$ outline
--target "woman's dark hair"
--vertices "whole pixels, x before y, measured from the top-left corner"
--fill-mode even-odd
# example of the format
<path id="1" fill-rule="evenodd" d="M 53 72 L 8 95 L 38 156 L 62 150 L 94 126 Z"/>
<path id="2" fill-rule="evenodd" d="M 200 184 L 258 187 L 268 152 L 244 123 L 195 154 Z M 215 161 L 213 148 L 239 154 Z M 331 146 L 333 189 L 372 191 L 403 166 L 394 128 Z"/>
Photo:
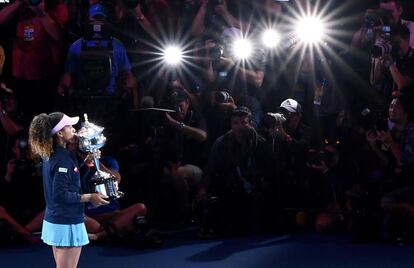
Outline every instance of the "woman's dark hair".
<path id="1" fill-rule="evenodd" d="M 35 116 L 30 125 L 29 132 L 29 144 L 30 142 L 32 152 L 36 155 L 38 155 L 43 158 L 48 159 L 53 152 L 53 139 L 52 130 L 54 126 L 56 126 L 63 117 L 64 114 L 60 112 L 55 112 L 48 115 L 44 113 Z"/>

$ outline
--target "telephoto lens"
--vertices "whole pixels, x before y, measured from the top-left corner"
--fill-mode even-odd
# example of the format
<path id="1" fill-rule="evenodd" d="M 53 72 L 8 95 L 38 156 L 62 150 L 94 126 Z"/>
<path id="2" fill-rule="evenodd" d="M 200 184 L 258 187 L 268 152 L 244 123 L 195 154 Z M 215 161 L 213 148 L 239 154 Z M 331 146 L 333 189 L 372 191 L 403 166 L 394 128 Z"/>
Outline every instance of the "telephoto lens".
<path id="1" fill-rule="evenodd" d="M 219 91 L 216 93 L 216 97 L 215 99 L 217 103 L 228 103 L 230 101 L 231 97 L 231 95 L 226 91 Z"/>

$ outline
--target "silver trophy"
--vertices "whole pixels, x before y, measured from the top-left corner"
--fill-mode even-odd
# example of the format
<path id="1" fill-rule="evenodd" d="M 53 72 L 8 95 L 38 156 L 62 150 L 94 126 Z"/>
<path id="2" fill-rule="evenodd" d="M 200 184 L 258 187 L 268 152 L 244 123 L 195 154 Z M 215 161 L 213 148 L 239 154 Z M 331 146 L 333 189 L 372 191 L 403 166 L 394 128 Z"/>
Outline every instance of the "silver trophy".
<path id="1" fill-rule="evenodd" d="M 111 199 L 116 199 L 120 198 L 125 194 L 118 190 L 118 186 L 115 177 L 111 174 L 100 170 L 99 159 L 100 158 L 96 157 L 98 150 L 103 147 L 106 141 L 106 138 L 103 133 L 104 128 L 96 125 L 88 121 L 87 114 L 84 114 L 85 121 L 82 125 L 81 129 L 76 133 L 79 139 L 79 149 L 83 152 L 92 154 L 95 165 L 97 171 L 92 178 L 92 188 L 95 192 L 100 193 L 107 196 Z"/>

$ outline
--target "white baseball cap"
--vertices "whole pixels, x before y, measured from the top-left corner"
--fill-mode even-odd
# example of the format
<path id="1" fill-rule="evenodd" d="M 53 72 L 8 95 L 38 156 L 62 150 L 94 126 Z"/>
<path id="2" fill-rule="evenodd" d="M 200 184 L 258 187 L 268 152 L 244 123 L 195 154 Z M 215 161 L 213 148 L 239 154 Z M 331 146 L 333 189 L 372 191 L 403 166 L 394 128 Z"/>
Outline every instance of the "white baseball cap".
<path id="1" fill-rule="evenodd" d="M 290 99 L 287 99 L 281 103 L 280 107 L 283 108 L 288 111 L 292 113 L 301 113 L 302 111 L 301 105 L 296 101 L 296 100 L 288 98 Z"/>

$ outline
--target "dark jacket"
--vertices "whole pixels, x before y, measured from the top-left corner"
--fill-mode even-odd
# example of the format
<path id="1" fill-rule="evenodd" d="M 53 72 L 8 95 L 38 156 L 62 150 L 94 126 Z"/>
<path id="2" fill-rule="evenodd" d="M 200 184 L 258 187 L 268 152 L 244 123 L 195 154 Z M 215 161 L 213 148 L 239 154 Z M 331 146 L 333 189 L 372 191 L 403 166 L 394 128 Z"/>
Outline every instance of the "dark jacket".
<path id="1" fill-rule="evenodd" d="M 43 181 L 46 204 L 45 216 L 44 219 L 49 222 L 57 224 L 76 224 L 84 222 L 84 205 L 81 201 L 81 190 L 80 177 L 78 165 L 75 155 L 64 148 L 55 145 L 54 152 L 48 160 L 44 160 L 43 165 Z"/>

